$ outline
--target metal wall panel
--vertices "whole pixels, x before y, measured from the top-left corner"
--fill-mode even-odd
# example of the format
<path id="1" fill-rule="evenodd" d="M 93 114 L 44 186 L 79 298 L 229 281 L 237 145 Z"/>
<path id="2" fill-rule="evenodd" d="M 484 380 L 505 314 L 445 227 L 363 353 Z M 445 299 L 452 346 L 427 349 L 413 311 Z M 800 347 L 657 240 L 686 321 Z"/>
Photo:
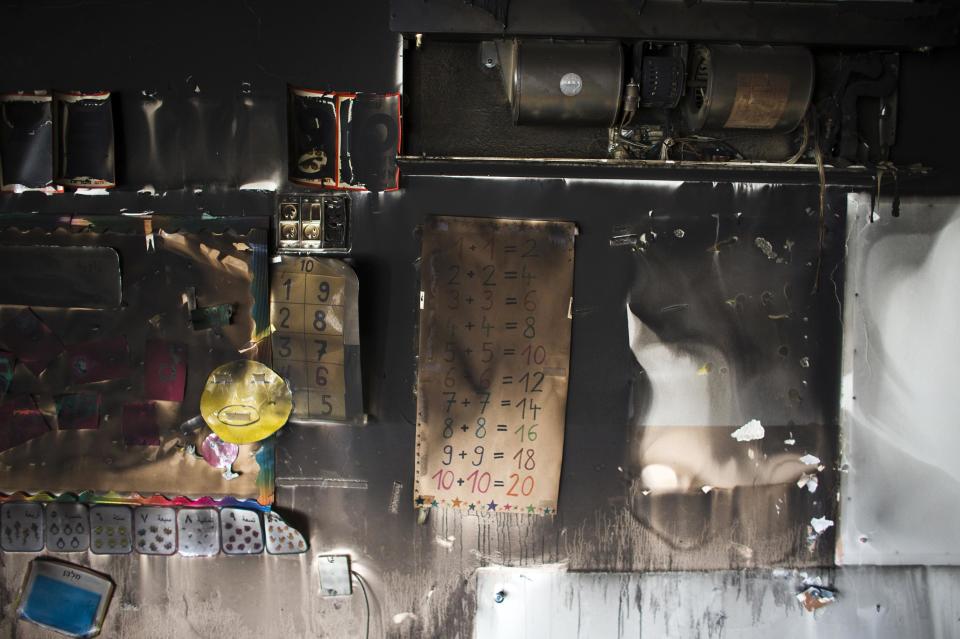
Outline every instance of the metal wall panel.
<path id="1" fill-rule="evenodd" d="M 887 201 L 873 214 L 869 196 L 849 196 L 847 309 L 845 315 L 842 414 L 844 472 L 842 494 L 841 538 L 836 555 L 839 564 L 960 564 L 956 533 L 960 528 L 960 465 L 956 460 L 960 446 L 960 430 L 955 426 L 960 403 L 956 387 L 956 367 L 960 357 L 960 324 L 956 321 L 960 305 L 956 294 L 960 261 L 960 202 L 956 199 L 915 198 L 903 201 L 899 217 L 893 217 Z"/>
<path id="2" fill-rule="evenodd" d="M 563 562 L 579 570 L 725 569 L 758 566 L 814 566 L 832 562 L 832 528 L 809 551 L 807 522 L 836 503 L 831 487 L 839 370 L 839 302 L 845 194 L 829 190 L 821 290 L 812 292 L 817 246 L 816 187 L 720 183 L 409 177 L 402 192 L 355 196 L 353 264 L 360 281 L 360 322 L 366 406 L 371 421 L 364 427 L 286 426 L 278 435 L 278 476 L 299 478 L 277 487 L 277 510 L 310 536 L 308 556 L 208 559 L 77 556 L 76 560 L 111 574 L 119 587 L 104 630 L 108 636 L 208 636 L 212 627 L 230 626 L 235 636 L 350 636 L 365 624 L 366 610 L 357 584 L 351 599 L 320 598 L 316 554 L 347 552 L 369 587 L 373 637 L 467 637 L 472 636 L 477 567 L 502 564 L 528 567 Z M 411 508 L 414 453 L 416 334 L 419 292 L 417 230 L 428 214 L 527 216 L 577 222 L 570 388 L 558 516 L 545 518 L 508 515 L 482 518 L 436 511 L 420 526 Z M 656 406 L 655 397 L 670 390 L 644 383 L 646 353 L 670 353 L 699 362 L 706 346 L 715 376 L 726 365 L 728 380 L 700 387 L 695 368 L 675 367 L 690 382 L 687 402 L 699 406 L 698 418 L 676 422 Z M 656 462 L 676 466 L 688 455 L 696 473 L 676 490 L 643 494 L 640 485 L 645 456 L 655 454 L 659 440 L 669 456 Z M 817 493 L 809 493 L 792 483 L 796 470 L 777 476 L 781 456 L 797 457 L 813 450 L 826 464 Z M 29 557 L 4 557 L 0 600 L 9 612 Z M 769 428 L 763 441 L 738 442 L 729 437 L 742 420 L 757 417 Z M 630 316 L 651 328 L 649 350 L 630 351 Z M 789 239 L 793 256 L 779 263 L 756 240 L 763 237 L 780 257 Z M 611 246 L 611 239 L 635 234 L 637 245 Z M 801 354 L 805 334 L 816 346 Z M 725 302 L 741 295 L 739 310 Z M 799 363 L 804 355 L 812 357 L 809 370 Z M 805 388 L 798 403 L 790 388 Z M 792 431 L 796 444 L 783 444 Z M 5 613 L 4 629 L 14 624 Z"/>
<path id="3" fill-rule="evenodd" d="M 629 180 L 405 177 L 400 193 L 356 195 L 353 264 L 359 277 L 364 390 L 370 423 L 362 427 L 285 427 L 278 440 L 278 476 L 298 478 L 277 487 L 277 509 L 309 536 L 311 551 L 304 556 L 201 559 L 78 555 L 72 559 L 111 575 L 118 587 L 103 636 L 188 637 L 359 636 L 368 616 L 356 583 L 352 598 L 321 598 L 316 554 L 347 552 L 369 587 L 371 637 L 472 637 L 479 567 L 506 564 L 527 568 L 564 562 L 578 570 L 730 569 L 763 566 L 820 566 L 832 563 L 833 528 L 808 551 L 808 521 L 835 503 L 837 432 L 845 192 L 829 189 L 820 289 L 812 293 L 817 227 L 816 186 L 733 182 L 746 174 L 725 173 L 690 183 Z M 414 449 L 418 227 L 429 214 L 547 218 L 574 221 L 578 226 L 571 372 L 559 514 L 555 518 L 467 517 L 438 511 L 420 526 L 411 508 Z M 152 87 L 231 100 L 249 83 L 255 95 L 283 96 L 286 84 L 384 92 L 399 86 L 399 36 L 389 33 L 386 3 L 201 3 L 2 3 L 10 34 L 0 45 L 1 89 L 102 86 L 135 93 Z M 717 614 L 737 620 L 737 629 L 757 615 L 812 625 L 785 608 L 798 604 L 772 573 L 660 576 L 640 590 L 646 635 L 716 635 Z M 837 575 L 840 593 L 862 594 L 861 605 L 844 609 L 844 624 L 861 617 L 869 631 L 884 636 L 884 623 L 904 637 L 948 634 L 959 615 L 948 571 L 909 569 L 901 574 L 868 570 L 870 585 Z M 205 184 L 199 194 L 190 189 L 155 194 L 118 191 L 104 197 L 21 195 L 0 198 L 0 211 L 89 214 L 152 210 L 158 213 L 269 214 L 276 196 Z M 11 613 L 30 555 L 0 557 L 0 634 L 30 637 L 43 633 L 14 621 Z M 274 181 L 279 166 L 259 159 L 260 138 L 248 137 L 238 146 L 238 185 Z M 184 174 L 164 158 L 178 159 L 186 145 L 176 140 L 145 159 L 134 188 L 169 169 L 164 181 L 177 185 Z M 825 466 L 817 492 L 809 494 L 792 483 L 798 470 L 778 463 L 806 452 L 818 454 Z M 643 493 L 643 467 L 653 464 L 669 466 L 680 481 L 672 490 Z M 272 135 L 283 130 L 282 108 L 268 102 L 249 117 L 251 131 L 264 116 Z M 737 442 L 729 437 L 734 428 L 755 417 L 768 429 L 763 441 Z M 877 614 L 871 593 L 883 586 L 888 596 L 890 614 Z M 611 575 L 595 582 L 637 583 L 638 576 Z M 616 617 L 619 595 L 596 608 Z M 624 246 L 611 246 L 611 238 L 633 235 Z M 673 372 L 687 383 L 663 386 Z M 41 29 L 55 19 L 71 29 Z M 207 148 L 217 149 L 225 140 L 210 139 Z M 777 635 L 785 627 L 758 625 Z M 676 472 L 689 459 L 693 472 Z"/>

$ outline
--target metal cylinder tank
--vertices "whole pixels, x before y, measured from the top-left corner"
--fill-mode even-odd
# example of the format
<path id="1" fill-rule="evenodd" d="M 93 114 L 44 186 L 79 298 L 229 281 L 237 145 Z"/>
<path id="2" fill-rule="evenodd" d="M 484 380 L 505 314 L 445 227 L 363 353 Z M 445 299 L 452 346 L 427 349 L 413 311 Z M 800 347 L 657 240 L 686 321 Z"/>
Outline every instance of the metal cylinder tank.
<path id="1" fill-rule="evenodd" d="M 802 121 L 812 97 L 814 78 L 814 60 L 809 50 L 796 46 L 762 46 L 716 45 L 697 45 L 690 57 L 688 87 L 683 106 L 684 122 L 688 131 L 732 129 L 749 129 L 779 131 L 791 131 Z"/>
<path id="2" fill-rule="evenodd" d="M 615 121 L 619 109 L 623 82 L 623 51 L 619 42 L 574 42 L 543 40 L 518 40 L 513 43 L 510 95 L 515 124 L 550 124 L 611 126 Z"/>

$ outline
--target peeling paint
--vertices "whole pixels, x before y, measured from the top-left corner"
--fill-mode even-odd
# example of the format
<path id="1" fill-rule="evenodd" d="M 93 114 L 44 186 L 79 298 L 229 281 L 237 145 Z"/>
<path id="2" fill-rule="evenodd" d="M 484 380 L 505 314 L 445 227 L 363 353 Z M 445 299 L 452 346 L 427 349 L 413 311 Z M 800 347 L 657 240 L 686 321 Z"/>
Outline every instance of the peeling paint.
<path id="1" fill-rule="evenodd" d="M 799 488 L 806 488 L 811 493 L 816 492 L 818 485 L 818 479 L 816 475 L 804 473 L 796 483 Z"/>
<path id="2" fill-rule="evenodd" d="M 763 438 L 765 433 L 764 429 L 760 421 L 756 419 L 752 419 L 732 433 L 731 437 L 741 442 L 758 440 Z"/>
<path id="3" fill-rule="evenodd" d="M 826 518 L 821 517 L 817 518 L 811 518 L 810 524 L 814 531 L 817 535 L 821 534 L 826 530 L 834 525 L 833 521 Z"/>

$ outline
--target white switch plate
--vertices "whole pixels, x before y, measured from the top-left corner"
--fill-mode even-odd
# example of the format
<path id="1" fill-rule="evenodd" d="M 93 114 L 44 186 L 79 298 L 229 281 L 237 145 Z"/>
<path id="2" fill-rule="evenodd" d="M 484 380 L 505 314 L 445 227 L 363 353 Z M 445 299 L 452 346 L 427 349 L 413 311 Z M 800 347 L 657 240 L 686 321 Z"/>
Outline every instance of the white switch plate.
<path id="1" fill-rule="evenodd" d="M 317 559 L 319 568 L 321 595 L 331 597 L 352 595 L 352 584 L 350 566 L 350 557 L 346 555 L 320 555 Z"/>

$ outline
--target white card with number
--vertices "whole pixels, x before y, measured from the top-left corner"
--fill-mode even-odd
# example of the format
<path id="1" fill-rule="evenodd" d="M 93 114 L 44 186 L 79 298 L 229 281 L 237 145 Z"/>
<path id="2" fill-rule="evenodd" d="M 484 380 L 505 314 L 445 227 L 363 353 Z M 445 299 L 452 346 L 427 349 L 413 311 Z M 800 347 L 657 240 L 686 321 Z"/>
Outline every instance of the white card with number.
<path id="1" fill-rule="evenodd" d="M 165 507 L 147 507 L 136 508 L 134 512 L 134 547 L 140 554 L 163 555 L 171 555 L 177 552 L 177 531 L 176 512 L 173 508 Z"/>
<path id="2" fill-rule="evenodd" d="M 248 554 L 256 554 L 263 551 L 263 532 L 260 517 L 257 511 L 234 508 L 223 508 L 220 515 L 222 547 L 225 553 L 237 555 Z"/>
<path id="3" fill-rule="evenodd" d="M 303 535 L 297 530 L 288 524 L 277 514 L 273 512 L 267 512 L 264 516 L 266 528 L 266 548 L 269 554 L 298 554 L 306 551 L 307 545 Z"/>
<path id="4" fill-rule="evenodd" d="M 48 551 L 57 552 L 83 552 L 89 549 L 90 543 L 90 530 L 87 506 L 79 503 L 59 503 L 55 502 L 48 505 L 46 509 L 46 545 Z"/>
<path id="5" fill-rule="evenodd" d="M 104 506 L 98 505 L 90 508 L 91 542 L 91 551 L 97 554 L 126 554 L 132 551 L 132 510 L 125 506 Z"/>
<path id="6" fill-rule="evenodd" d="M 184 556 L 212 556 L 220 553 L 220 529 L 218 513 L 216 509 L 210 508 L 189 509 L 185 508 L 178 511 L 177 516 L 179 543 L 179 553 Z"/>
<path id="7" fill-rule="evenodd" d="M 38 503 L 5 503 L 0 508 L 0 546 L 6 552 L 38 552 L 43 549 L 44 541 L 44 517 L 43 506 Z"/>

